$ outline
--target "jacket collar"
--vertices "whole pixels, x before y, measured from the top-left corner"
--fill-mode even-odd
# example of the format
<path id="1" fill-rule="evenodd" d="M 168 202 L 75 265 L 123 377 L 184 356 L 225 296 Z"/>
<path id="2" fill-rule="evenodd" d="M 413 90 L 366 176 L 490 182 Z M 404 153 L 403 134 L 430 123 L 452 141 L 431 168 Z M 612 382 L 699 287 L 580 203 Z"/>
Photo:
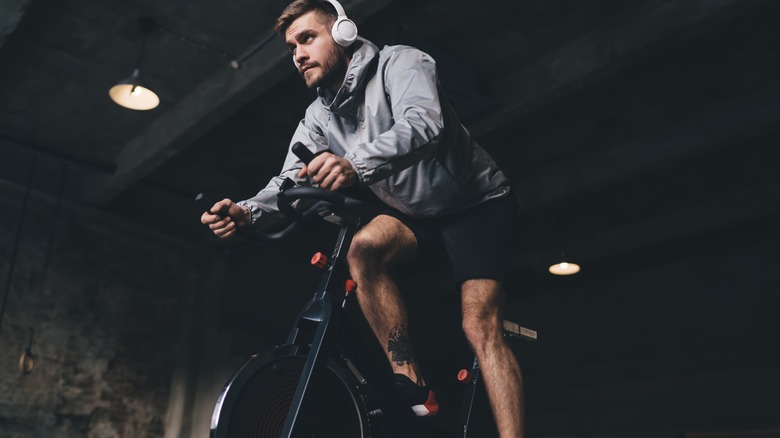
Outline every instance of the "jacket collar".
<path id="1" fill-rule="evenodd" d="M 372 67 L 375 63 L 379 51 L 375 45 L 362 37 L 358 37 L 354 43 L 355 47 L 351 60 L 346 72 L 344 81 L 336 94 L 327 87 L 318 87 L 317 92 L 321 99 L 324 106 L 329 110 L 335 113 L 350 114 L 354 113 L 354 107 L 356 100 L 354 96 L 355 92 L 361 89 L 365 82 L 374 72 Z"/>

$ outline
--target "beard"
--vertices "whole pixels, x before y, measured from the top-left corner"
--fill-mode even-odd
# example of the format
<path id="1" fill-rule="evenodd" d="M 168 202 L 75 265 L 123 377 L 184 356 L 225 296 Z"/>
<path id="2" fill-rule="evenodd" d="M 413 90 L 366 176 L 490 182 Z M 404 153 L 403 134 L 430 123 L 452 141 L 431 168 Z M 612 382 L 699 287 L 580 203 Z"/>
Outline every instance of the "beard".
<path id="1" fill-rule="evenodd" d="M 343 81 L 346 70 L 348 64 L 345 55 L 334 45 L 333 49 L 329 52 L 321 64 L 314 64 L 313 68 L 301 74 L 308 88 L 312 88 L 325 87 L 329 88 Z"/>

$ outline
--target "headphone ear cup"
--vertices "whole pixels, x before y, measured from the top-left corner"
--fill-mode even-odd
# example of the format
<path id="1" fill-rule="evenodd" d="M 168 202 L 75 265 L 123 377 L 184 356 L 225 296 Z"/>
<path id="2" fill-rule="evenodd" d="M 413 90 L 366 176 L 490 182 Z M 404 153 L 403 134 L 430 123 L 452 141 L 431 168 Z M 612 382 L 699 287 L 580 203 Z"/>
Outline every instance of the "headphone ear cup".
<path id="1" fill-rule="evenodd" d="M 336 20 L 332 28 L 332 36 L 334 41 L 340 46 L 347 47 L 351 45 L 356 39 L 358 35 L 357 27 L 354 22 L 345 16 L 342 16 Z"/>

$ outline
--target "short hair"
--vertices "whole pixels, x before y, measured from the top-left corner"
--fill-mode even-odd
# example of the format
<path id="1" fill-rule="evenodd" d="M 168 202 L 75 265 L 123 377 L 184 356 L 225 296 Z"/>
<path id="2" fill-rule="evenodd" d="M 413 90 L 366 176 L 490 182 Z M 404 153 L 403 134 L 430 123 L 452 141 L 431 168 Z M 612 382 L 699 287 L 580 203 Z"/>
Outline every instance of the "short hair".
<path id="1" fill-rule="evenodd" d="M 276 22 L 275 27 L 276 31 L 283 39 L 288 28 L 295 20 L 312 11 L 317 12 L 320 17 L 333 23 L 338 17 L 336 9 L 330 2 L 323 0 L 295 0 L 284 9 Z"/>

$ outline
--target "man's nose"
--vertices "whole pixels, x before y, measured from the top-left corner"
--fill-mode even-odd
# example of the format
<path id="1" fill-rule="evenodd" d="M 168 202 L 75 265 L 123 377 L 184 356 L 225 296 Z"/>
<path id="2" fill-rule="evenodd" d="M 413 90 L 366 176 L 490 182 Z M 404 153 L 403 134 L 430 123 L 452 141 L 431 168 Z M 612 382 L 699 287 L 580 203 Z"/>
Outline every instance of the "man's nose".
<path id="1" fill-rule="evenodd" d="M 305 50 L 301 49 L 302 48 L 297 48 L 295 52 L 294 57 L 295 62 L 299 65 L 304 63 L 308 58 L 308 55 Z"/>

